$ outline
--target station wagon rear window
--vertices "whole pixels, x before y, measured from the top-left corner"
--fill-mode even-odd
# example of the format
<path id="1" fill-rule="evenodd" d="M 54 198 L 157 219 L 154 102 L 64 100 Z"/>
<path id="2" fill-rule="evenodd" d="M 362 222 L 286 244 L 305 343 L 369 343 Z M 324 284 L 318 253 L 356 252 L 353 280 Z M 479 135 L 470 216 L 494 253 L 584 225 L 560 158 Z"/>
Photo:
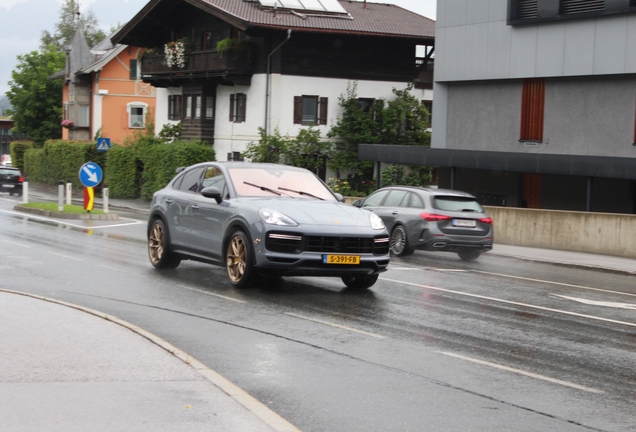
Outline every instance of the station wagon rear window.
<path id="1" fill-rule="evenodd" d="M 465 211 L 484 213 L 483 209 L 476 199 L 468 197 L 450 196 L 435 196 L 433 199 L 433 206 L 437 209 L 446 211 L 450 211 L 467 212 Z"/>

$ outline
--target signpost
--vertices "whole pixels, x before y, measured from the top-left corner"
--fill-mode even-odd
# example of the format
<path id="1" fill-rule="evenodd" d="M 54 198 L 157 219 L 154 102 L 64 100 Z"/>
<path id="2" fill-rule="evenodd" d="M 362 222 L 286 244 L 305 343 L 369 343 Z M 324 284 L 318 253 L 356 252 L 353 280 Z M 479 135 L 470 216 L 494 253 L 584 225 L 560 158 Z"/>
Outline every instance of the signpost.
<path id="1" fill-rule="evenodd" d="M 85 186 L 84 191 L 84 209 L 89 211 L 94 208 L 94 187 L 98 185 L 102 180 L 103 174 L 101 168 L 96 164 L 92 162 L 83 164 L 79 171 L 79 176 L 81 183 Z"/>
<path id="2" fill-rule="evenodd" d="M 96 147 L 97 151 L 103 152 L 109 150 L 111 146 L 110 138 L 105 138 L 101 137 L 97 139 L 97 142 Z"/>

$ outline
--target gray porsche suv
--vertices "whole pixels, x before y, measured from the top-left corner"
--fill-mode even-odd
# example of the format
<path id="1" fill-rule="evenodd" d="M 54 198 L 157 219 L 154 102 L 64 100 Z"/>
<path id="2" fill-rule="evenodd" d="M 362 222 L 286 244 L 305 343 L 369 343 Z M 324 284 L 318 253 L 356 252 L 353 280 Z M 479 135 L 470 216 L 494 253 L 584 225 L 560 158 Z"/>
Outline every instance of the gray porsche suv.
<path id="1" fill-rule="evenodd" d="M 390 234 L 390 249 L 395 256 L 402 256 L 410 254 L 416 249 L 435 251 L 448 251 L 457 253 L 462 260 L 472 261 L 478 258 L 481 253 L 492 249 L 494 235 L 492 219 L 489 217 L 473 195 L 455 190 L 433 189 L 404 186 L 392 186 L 380 189 L 363 200 L 354 201 L 354 206 L 373 211 L 382 219 Z"/>

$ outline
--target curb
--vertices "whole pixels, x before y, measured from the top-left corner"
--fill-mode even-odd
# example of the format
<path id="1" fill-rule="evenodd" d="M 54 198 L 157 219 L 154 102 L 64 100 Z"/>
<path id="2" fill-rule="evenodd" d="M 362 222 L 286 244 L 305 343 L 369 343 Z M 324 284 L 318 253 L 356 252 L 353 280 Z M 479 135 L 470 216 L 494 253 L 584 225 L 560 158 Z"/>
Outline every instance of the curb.
<path id="1" fill-rule="evenodd" d="M 139 327 L 108 314 L 92 309 L 66 302 L 49 298 L 43 296 L 0 288 L 0 292 L 24 296 L 68 307 L 93 315 L 121 326 L 143 337 L 174 356 L 192 368 L 225 393 L 249 411 L 258 417 L 275 430 L 281 432 L 301 432 L 299 429 L 242 389 L 188 354 L 155 335 Z"/>
<path id="2" fill-rule="evenodd" d="M 621 269 L 598 265 L 575 263 L 571 262 L 550 260 L 507 253 L 495 252 L 490 251 L 489 254 L 492 255 L 509 257 L 522 260 L 539 263 L 552 265 L 571 268 L 585 269 L 608 273 L 619 274 L 631 276 L 636 276 L 636 271 L 625 270 Z"/>
<path id="3" fill-rule="evenodd" d="M 89 213 L 83 214 L 78 214 L 59 212 L 40 209 L 27 207 L 21 205 L 17 205 L 12 209 L 16 211 L 48 217 L 65 219 L 84 220 L 119 220 L 119 216 L 115 213 L 99 214 L 93 214 Z"/>

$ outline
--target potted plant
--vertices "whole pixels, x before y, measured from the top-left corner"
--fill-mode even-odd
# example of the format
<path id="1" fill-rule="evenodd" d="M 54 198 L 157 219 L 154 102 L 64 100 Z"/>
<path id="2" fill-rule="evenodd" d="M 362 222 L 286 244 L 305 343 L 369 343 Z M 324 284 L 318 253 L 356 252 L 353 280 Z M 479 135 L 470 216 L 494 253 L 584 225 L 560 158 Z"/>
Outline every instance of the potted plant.
<path id="1" fill-rule="evenodd" d="M 180 68 L 184 68 L 187 61 L 188 38 L 182 38 L 178 40 L 166 43 L 164 47 L 164 51 L 166 62 L 169 67 L 175 66 Z"/>
<path id="2" fill-rule="evenodd" d="M 74 128 L 74 123 L 72 120 L 66 119 L 61 122 L 61 126 L 65 128 L 70 129 Z"/>

